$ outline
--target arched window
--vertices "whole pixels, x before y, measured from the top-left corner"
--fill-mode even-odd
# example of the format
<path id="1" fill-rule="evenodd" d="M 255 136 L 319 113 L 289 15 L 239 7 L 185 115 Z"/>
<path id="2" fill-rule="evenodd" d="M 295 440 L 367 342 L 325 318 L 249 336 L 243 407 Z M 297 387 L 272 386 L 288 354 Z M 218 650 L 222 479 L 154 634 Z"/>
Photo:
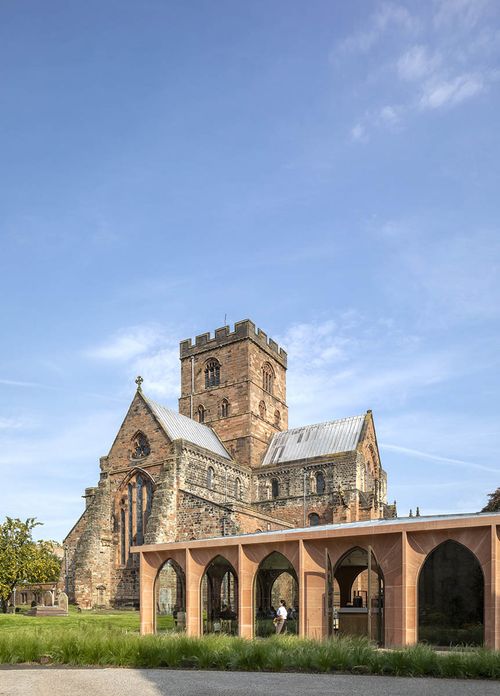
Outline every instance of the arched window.
<path id="1" fill-rule="evenodd" d="M 142 432 L 138 432 L 132 439 L 132 458 L 137 459 L 145 457 L 149 455 L 151 450 L 148 439 Z"/>
<path id="2" fill-rule="evenodd" d="M 323 494 L 325 491 L 325 478 L 323 472 L 319 471 L 315 473 L 316 485 L 316 493 L 319 494 Z"/>
<path id="3" fill-rule="evenodd" d="M 320 522 L 319 515 L 316 513 L 310 513 L 308 517 L 309 521 L 309 526 L 315 526 L 319 525 L 319 520 Z"/>
<path id="4" fill-rule="evenodd" d="M 227 399 L 223 399 L 221 403 L 220 411 L 222 419 L 223 418 L 225 418 L 229 416 L 229 403 Z"/>
<path id="5" fill-rule="evenodd" d="M 280 426 L 281 419 L 281 415 L 279 410 L 275 410 L 274 417 L 274 423 L 277 428 L 281 427 Z"/>
<path id="6" fill-rule="evenodd" d="M 241 481 L 238 477 L 235 479 L 234 490 L 234 496 L 236 499 L 240 499 L 241 495 Z"/>
<path id="7" fill-rule="evenodd" d="M 266 362 L 262 368 L 262 384 L 264 391 L 268 392 L 268 393 L 272 394 L 273 392 L 274 372 L 272 366 Z"/>
<path id="8" fill-rule="evenodd" d="M 151 511 L 154 483 L 150 476 L 140 470 L 130 472 L 125 479 L 118 490 L 114 518 L 119 524 L 116 530 L 119 534 L 119 551 L 117 561 L 123 565 L 128 565 L 130 561 L 130 546 L 135 545 L 140 545 L 144 543 L 148 521 Z"/>
<path id="9" fill-rule="evenodd" d="M 206 363 L 205 372 L 205 387 L 207 388 L 220 385 L 220 363 L 215 359 L 211 359 Z"/>
<path id="10" fill-rule="evenodd" d="M 264 401 L 260 401 L 259 406 L 259 413 L 261 418 L 264 419 L 266 418 L 266 406 Z"/>
<path id="11" fill-rule="evenodd" d="M 214 469 L 211 467 L 209 467 L 207 473 L 207 488 L 211 490 L 214 488 Z"/>
<path id="12" fill-rule="evenodd" d="M 279 495 L 279 483 L 278 479 L 272 479 L 271 484 L 271 493 L 273 498 L 277 498 Z"/>
<path id="13" fill-rule="evenodd" d="M 200 423 L 204 423 L 205 419 L 205 408 L 202 406 L 204 405 L 199 405 L 198 410 L 198 420 Z"/>

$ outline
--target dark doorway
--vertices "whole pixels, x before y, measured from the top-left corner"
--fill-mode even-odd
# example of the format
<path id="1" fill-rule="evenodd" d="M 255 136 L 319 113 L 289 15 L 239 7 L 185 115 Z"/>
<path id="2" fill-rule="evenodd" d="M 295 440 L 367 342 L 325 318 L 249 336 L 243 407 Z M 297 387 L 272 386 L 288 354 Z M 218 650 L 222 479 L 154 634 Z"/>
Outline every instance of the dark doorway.
<path id="1" fill-rule="evenodd" d="M 484 640 L 484 579 L 481 567 L 475 555 L 464 546 L 450 539 L 441 544 L 429 554 L 421 570 L 418 585 L 418 640 L 435 645 L 481 645 Z"/>

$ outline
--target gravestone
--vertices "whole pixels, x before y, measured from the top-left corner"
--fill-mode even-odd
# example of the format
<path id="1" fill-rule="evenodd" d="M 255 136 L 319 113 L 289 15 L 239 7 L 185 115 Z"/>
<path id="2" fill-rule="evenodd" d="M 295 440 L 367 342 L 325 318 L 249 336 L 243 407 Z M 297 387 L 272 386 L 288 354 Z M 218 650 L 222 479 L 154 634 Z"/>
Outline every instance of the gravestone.
<path id="1" fill-rule="evenodd" d="M 68 597 L 66 593 L 64 592 L 60 592 L 58 596 L 58 607 L 63 610 L 67 613 L 68 611 Z"/>
<path id="2" fill-rule="evenodd" d="M 53 601 L 53 596 L 52 592 L 48 591 L 46 591 L 43 596 L 43 605 L 46 606 L 53 606 L 54 602 Z"/>

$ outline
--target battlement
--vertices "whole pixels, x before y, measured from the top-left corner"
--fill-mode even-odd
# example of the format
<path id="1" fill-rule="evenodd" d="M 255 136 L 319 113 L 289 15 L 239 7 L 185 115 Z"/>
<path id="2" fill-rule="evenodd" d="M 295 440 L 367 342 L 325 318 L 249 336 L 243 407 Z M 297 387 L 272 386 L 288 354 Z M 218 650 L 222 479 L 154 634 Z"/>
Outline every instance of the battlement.
<path id="1" fill-rule="evenodd" d="M 180 359 L 184 358 L 230 344 L 234 342 L 246 339 L 250 339 L 261 347 L 286 368 L 287 364 L 287 353 L 272 339 L 267 337 L 266 333 L 255 326 L 253 322 L 249 320 L 245 320 L 235 323 L 233 332 L 228 325 L 217 329 L 213 338 L 209 332 L 196 336 L 194 346 L 191 339 L 187 339 L 180 342 Z"/>

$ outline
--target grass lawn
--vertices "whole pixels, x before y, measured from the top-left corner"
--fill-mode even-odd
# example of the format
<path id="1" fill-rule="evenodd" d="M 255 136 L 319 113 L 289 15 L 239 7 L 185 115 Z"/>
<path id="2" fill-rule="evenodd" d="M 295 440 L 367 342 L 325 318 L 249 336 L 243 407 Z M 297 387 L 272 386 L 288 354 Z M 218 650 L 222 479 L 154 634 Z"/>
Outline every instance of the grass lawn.
<path id="1" fill-rule="evenodd" d="M 80 629 L 89 626 L 99 628 L 138 633 L 140 629 L 139 612 L 134 610 L 126 611 L 92 611 L 79 613 L 74 606 L 69 606 L 69 617 L 33 617 L 22 614 L 0 614 L 0 634 L 29 630 L 38 630 L 46 628 L 52 630 L 59 627 L 66 629 Z"/>
<path id="2" fill-rule="evenodd" d="M 500 653 L 479 648 L 438 653 L 424 644 L 397 650 L 378 651 L 367 639 L 347 637 L 316 641 L 289 635 L 249 640 L 221 635 L 211 635 L 200 638 L 190 638 L 181 633 L 166 632 L 155 636 L 139 636 L 139 613 L 132 611 L 98 612 L 78 613 L 71 609 L 68 617 L 40 618 L 21 615 L 0 615 L 0 663 L 9 664 L 49 662 L 74 665 L 111 665 L 129 667 L 162 668 L 188 668 L 253 671 L 347 672 L 365 674 L 500 679 Z"/>

